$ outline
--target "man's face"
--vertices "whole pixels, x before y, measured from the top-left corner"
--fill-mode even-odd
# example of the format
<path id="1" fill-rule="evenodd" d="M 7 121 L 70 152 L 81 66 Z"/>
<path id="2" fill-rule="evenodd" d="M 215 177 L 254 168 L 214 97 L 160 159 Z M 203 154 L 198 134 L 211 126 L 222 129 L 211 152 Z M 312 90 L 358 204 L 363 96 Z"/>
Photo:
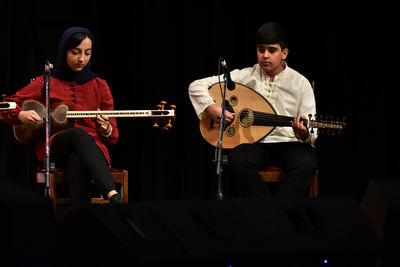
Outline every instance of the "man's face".
<path id="1" fill-rule="evenodd" d="M 265 71 L 269 76 L 273 76 L 277 74 L 283 70 L 281 63 L 282 60 L 286 59 L 288 53 L 288 49 L 286 48 L 282 50 L 280 45 L 278 43 L 274 44 L 257 44 L 257 53 L 258 63 L 261 69 Z"/>

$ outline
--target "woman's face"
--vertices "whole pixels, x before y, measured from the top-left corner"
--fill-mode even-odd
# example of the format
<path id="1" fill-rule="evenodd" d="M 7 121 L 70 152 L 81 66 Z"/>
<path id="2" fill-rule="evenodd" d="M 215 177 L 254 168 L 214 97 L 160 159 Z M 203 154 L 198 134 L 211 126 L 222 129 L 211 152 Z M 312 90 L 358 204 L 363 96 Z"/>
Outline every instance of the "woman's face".
<path id="1" fill-rule="evenodd" d="M 90 38 L 86 37 L 77 47 L 70 49 L 67 51 L 66 60 L 67 64 L 71 70 L 78 72 L 84 69 L 90 60 L 91 56 L 92 48 L 92 41 Z"/>

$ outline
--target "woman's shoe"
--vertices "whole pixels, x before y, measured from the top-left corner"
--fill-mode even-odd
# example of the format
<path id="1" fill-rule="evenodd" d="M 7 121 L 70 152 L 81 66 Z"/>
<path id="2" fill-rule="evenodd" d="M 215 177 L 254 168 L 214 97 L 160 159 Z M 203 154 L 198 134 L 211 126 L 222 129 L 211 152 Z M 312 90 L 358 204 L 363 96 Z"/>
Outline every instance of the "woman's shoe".
<path id="1" fill-rule="evenodd" d="M 122 198 L 120 194 L 117 193 L 117 194 L 112 195 L 109 200 L 111 204 L 123 204 L 125 203 Z"/>

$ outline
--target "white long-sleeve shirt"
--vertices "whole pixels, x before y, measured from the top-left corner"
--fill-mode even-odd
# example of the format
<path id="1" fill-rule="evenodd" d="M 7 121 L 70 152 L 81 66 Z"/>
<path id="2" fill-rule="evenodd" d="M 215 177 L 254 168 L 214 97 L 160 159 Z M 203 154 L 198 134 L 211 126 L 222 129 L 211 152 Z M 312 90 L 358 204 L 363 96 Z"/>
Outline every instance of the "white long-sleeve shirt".
<path id="1" fill-rule="evenodd" d="M 266 98 L 275 109 L 278 115 L 291 116 L 291 117 L 305 115 L 307 118 L 309 114 L 315 115 L 316 109 L 314 93 L 310 83 L 304 76 L 286 65 L 283 71 L 276 75 L 272 82 L 269 77 L 257 64 L 252 67 L 246 68 L 240 70 L 236 69 L 231 72 L 231 77 L 233 81 L 248 86 Z M 218 82 L 218 75 L 206 78 L 197 80 L 191 83 L 189 87 L 189 96 L 197 115 L 201 119 L 206 115 L 204 111 L 209 106 L 215 102 L 208 93 L 208 88 L 212 85 Z M 303 142 L 296 137 L 291 127 L 277 127 L 267 136 L 258 142 L 264 143 L 283 142 Z M 305 142 L 313 143 L 318 135 L 315 133 L 310 135 Z"/>

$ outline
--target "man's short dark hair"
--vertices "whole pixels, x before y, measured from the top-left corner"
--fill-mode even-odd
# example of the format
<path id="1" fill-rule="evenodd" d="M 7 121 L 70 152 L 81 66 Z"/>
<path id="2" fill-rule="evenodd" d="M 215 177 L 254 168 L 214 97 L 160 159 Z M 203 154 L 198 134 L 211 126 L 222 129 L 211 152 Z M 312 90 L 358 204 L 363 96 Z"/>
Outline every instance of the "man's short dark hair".
<path id="1" fill-rule="evenodd" d="M 282 25 L 278 23 L 274 22 L 267 22 L 260 26 L 256 33 L 256 43 L 259 44 L 272 44 L 279 43 L 281 47 L 282 50 L 288 47 L 288 34 L 286 28 Z"/>

